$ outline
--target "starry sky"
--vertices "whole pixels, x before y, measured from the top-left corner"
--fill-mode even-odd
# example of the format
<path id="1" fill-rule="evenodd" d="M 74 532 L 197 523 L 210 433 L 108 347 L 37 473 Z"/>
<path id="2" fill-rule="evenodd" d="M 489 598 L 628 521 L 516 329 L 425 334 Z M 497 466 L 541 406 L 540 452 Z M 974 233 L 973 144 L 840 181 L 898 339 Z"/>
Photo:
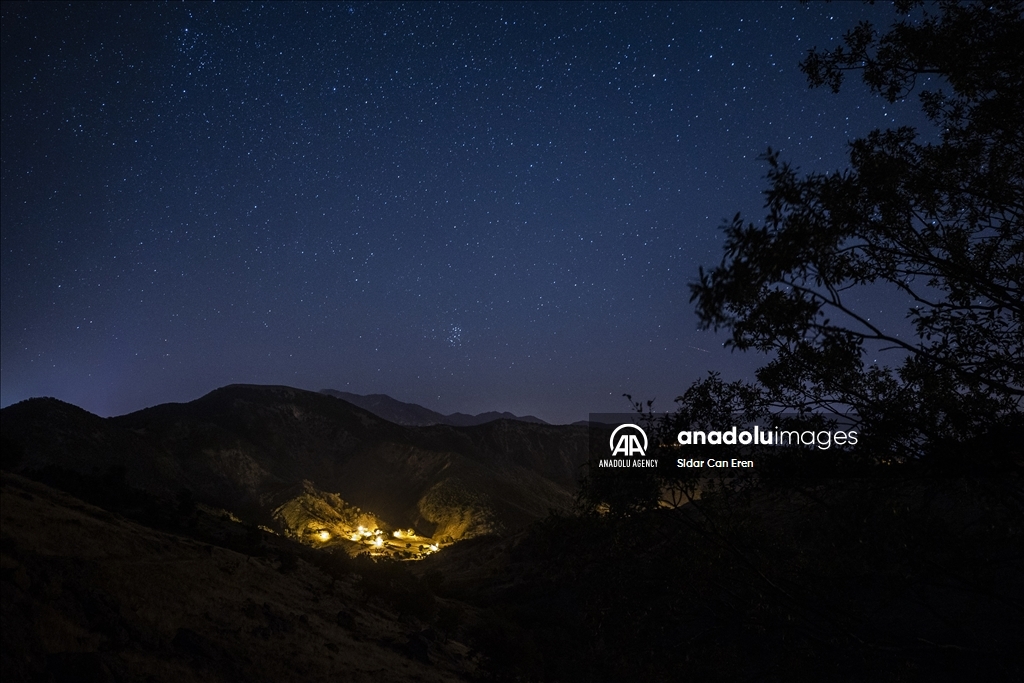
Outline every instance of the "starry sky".
<path id="1" fill-rule="evenodd" d="M 888 105 L 851 78 L 841 94 L 809 89 L 797 65 L 810 47 L 828 48 L 863 17 L 887 26 L 891 10 L 851 3 L 601 3 L 308 4 L 294 3 L 2 4 L 0 387 L 4 406 L 32 396 L 54 396 L 107 416 L 164 402 L 190 400 L 227 383 L 258 383 L 389 395 L 443 412 L 505 410 L 562 423 L 628 409 L 623 392 L 666 409 L 692 381 L 715 369 L 728 379 L 748 378 L 764 358 L 722 350 L 723 335 L 699 331 L 687 288 L 699 268 L 720 261 L 722 221 L 739 211 L 754 221 L 762 215 L 765 165 L 756 158 L 770 145 L 807 172 L 845 167 L 847 141 L 874 128 L 921 121 L 915 103 Z"/>

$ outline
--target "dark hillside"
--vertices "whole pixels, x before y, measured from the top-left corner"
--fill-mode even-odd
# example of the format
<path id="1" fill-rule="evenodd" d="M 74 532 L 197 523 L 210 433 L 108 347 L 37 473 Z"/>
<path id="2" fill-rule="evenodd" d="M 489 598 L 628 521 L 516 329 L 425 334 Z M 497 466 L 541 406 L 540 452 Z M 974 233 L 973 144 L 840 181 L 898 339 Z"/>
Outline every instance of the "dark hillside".
<path id="1" fill-rule="evenodd" d="M 84 474 L 117 470 L 128 484 L 171 499 L 185 490 L 199 501 L 227 509 L 253 522 L 273 525 L 282 494 L 307 481 L 319 491 L 336 493 L 348 504 L 373 513 L 394 527 L 413 527 L 433 536 L 453 539 L 516 528 L 569 505 L 586 452 L 586 429 L 503 421 L 465 428 L 445 426 L 411 428 L 396 425 L 334 397 L 284 387 L 232 385 L 188 403 L 162 405 L 107 420 L 52 399 L 30 400 L 2 410 L 3 432 L 11 470 L 28 474 L 49 468 Z"/>

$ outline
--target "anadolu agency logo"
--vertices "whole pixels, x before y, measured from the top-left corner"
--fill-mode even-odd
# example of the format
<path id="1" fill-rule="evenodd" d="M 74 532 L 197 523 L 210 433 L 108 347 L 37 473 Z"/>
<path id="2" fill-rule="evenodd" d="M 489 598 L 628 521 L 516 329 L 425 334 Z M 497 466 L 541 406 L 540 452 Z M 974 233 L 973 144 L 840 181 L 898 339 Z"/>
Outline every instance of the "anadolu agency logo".
<path id="1" fill-rule="evenodd" d="M 597 466 L 603 468 L 613 468 L 642 467 L 655 468 L 659 465 L 657 459 L 650 459 L 646 458 L 649 442 L 646 432 L 636 424 L 626 423 L 618 425 L 611 433 L 608 443 L 610 457 L 599 459 Z"/>
<path id="2" fill-rule="evenodd" d="M 644 430 L 635 424 L 621 424 L 613 431 L 609 440 L 609 445 L 612 456 L 619 455 L 632 456 L 636 455 L 645 456 L 648 445 L 648 439 Z M 644 441 L 641 447 L 637 434 Z"/>

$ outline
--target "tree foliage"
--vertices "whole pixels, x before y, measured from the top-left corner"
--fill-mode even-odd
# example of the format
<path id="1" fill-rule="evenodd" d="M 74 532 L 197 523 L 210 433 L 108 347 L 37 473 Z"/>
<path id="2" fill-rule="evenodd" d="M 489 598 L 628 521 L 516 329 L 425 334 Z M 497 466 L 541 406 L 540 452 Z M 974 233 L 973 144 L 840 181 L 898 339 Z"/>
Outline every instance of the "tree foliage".
<path id="1" fill-rule="evenodd" d="M 576 643 L 544 634 L 542 641 L 581 656 L 552 679 L 619 680 L 633 671 L 646 680 L 673 680 L 684 657 L 690 677 L 821 680 L 921 680 L 939 678 L 1021 678 L 1020 664 L 1003 653 L 1021 634 L 1019 582 L 1022 512 L 1020 486 L 1024 376 L 1021 285 L 1024 275 L 1024 4 L 896 3 L 904 18 L 882 35 L 866 22 L 849 31 L 841 48 L 809 54 L 802 65 L 812 86 L 839 89 L 848 72 L 859 71 L 871 91 L 891 101 L 916 94 L 934 130 L 877 130 L 850 144 L 850 168 L 835 173 L 801 174 L 769 149 L 765 217 L 760 223 L 730 222 L 723 261 L 691 287 L 702 324 L 728 331 L 731 346 L 771 354 L 754 383 L 724 381 L 715 372 L 686 389 L 672 415 L 656 419 L 650 403 L 632 405 L 663 445 L 679 430 L 719 430 L 743 424 L 816 424 L 841 415 L 859 425 L 856 450 L 681 444 L 680 457 L 730 457 L 730 449 L 754 455 L 757 472 L 711 475 L 681 467 L 658 473 L 659 488 L 629 488 L 622 477 L 591 478 L 579 499 L 602 513 L 550 524 L 551 539 L 536 531 L 519 551 L 544 558 L 544 592 L 520 583 L 514 605 L 525 624 L 540 621 L 530 606 L 550 607 L 550 594 L 573 601 L 572 632 L 595 634 Z M 888 329 L 864 306 L 882 296 L 908 312 L 904 326 Z M 891 368 L 867 363 L 882 346 L 897 349 Z M 951 472 L 949 455 L 967 476 L 932 476 Z M 537 662 L 559 661 L 540 645 Z M 902 459 L 906 466 L 877 467 Z M 621 634 L 643 634 L 629 642 Z"/>
<path id="2" fill-rule="evenodd" d="M 842 46 L 830 51 L 811 51 L 801 65 L 811 86 L 839 90 L 847 73 L 859 71 L 870 90 L 892 102 L 916 94 L 933 130 L 922 133 L 910 127 L 876 131 L 850 143 L 850 166 L 843 171 L 802 175 L 770 148 L 763 158 L 768 163 L 765 218 L 759 224 L 745 223 L 738 214 L 726 227 L 725 258 L 690 287 L 703 326 L 728 330 L 730 346 L 774 354 L 757 376 L 774 406 L 848 413 L 860 422 L 875 447 L 906 456 L 918 455 L 942 441 L 971 439 L 1020 418 L 1024 386 L 1024 2 L 971 3 L 943 2 L 935 6 L 903 1 L 896 6 L 903 18 L 882 35 L 867 21 L 845 34 Z M 858 305 L 866 286 L 874 297 L 884 285 L 890 305 L 907 307 L 908 332 L 889 330 Z M 867 364 L 865 350 L 880 347 L 899 350 L 900 362 L 893 368 Z"/>

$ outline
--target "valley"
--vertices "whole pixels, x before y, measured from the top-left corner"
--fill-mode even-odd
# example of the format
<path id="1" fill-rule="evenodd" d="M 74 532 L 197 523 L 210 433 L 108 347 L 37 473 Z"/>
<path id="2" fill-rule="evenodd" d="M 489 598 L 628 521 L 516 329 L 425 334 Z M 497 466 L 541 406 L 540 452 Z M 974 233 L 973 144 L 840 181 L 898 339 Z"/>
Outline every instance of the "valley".
<path id="1" fill-rule="evenodd" d="M 4 435 L 10 443 L 4 469 L 59 478 L 82 476 L 122 478 L 124 485 L 169 500 L 183 497 L 226 510 L 247 523 L 263 526 L 304 543 L 322 546 L 321 531 L 330 534 L 327 543 L 365 543 L 351 538 L 360 528 L 382 530 L 388 552 L 420 556 L 419 546 L 441 546 L 476 536 L 514 530 L 570 505 L 586 450 L 586 428 L 501 420 L 468 427 L 445 425 L 406 427 L 389 422 L 338 398 L 289 388 L 237 385 L 221 389 L 190 403 L 162 405 L 107 420 L 52 399 L 35 399 L 3 409 Z M 413 538 L 399 543 L 392 533 L 411 529 Z"/>

